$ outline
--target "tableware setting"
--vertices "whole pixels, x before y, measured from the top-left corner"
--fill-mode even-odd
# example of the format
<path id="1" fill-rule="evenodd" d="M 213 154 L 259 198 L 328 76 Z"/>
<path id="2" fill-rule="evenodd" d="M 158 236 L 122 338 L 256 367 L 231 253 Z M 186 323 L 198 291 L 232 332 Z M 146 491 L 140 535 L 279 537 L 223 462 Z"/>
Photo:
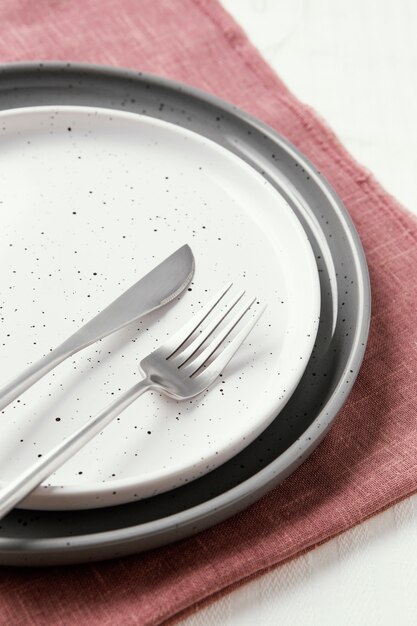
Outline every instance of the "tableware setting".
<path id="1" fill-rule="evenodd" d="M 121 2 L 22 3 L 5 0 L 0 59 L 16 63 L 0 66 L 0 389 L 7 390 L 54 366 L 0 411 L 0 490 L 16 507 L 0 520 L 0 611 L 6 623 L 117 623 L 159 624 L 180 620 L 213 601 L 195 620 L 257 621 L 258 603 L 284 614 L 315 584 L 307 618 L 327 603 L 323 588 L 339 592 L 344 560 L 353 572 L 349 536 L 354 536 L 357 554 L 373 555 L 368 519 L 415 492 L 416 408 L 415 360 L 417 231 L 415 221 L 352 156 L 322 119 L 287 88 L 227 11 L 216 1 L 182 0 L 180 7 L 164 0 L 139 3 Z M 244 302 L 257 298 L 240 322 L 267 307 L 229 363 L 203 393 L 181 401 L 153 389 L 140 396 L 76 451 L 79 437 L 116 406 L 121 409 L 143 377 L 140 361 L 159 350 L 185 323 L 196 323 L 200 311 L 223 289 L 228 291 L 203 322 L 209 326 L 235 302 L 232 310 L 213 332 L 216 338 Z M 134 303 L 135 318 L 109 334 L 91 333 L 96 340 L 55 365 L 53 352 L 157 268 L 182 249 L 190 254 L 176 297 L 147 313 L 140 292 Z M 306 80 L 306 102 L 320 103 L 307 89 L 345 107 L 347 129 L 352 123 L 350 103 L 363 101 L 363 88 L 341 77 L 347 100 L 310 68 L 320 68 L 323 58 L 296 58 L 286 42 L 272 53 L 298 71 L 290 80 Z M 405 525 L 404 510 L 411 516 L 410 499 L 388 512 L 393 524 Z M 24 475 L 43 482 L 27 495 L 12 486 Z M 296 28 L 295 40 L 303 47 L 318 33 Z M 64 463 L 48 466 L 56 450 L 59 463 L 69 441 L 75 444 Z M 390 552 L 385 541 L 377 547 L 381 558 Z M 183 344 L 187 356 L 198 331 Z M 270 28 L 273 40 L 288 27 Z M 325 21 L 320 50 L 327 50 Z M 390 583 L 390 574 L 382 570 L 382 584 Z M 151 280 L 154 296 L 163 283 Z M 33 487 L 21 479 L 18 489 Z"/>
<path id="2" fill-rule="evenodd" d="M 100 67 L 50 63 L 3 67 L 0 122 L 2 200 L 6 218 L 1 238 L 4 255 L 3 293 L 13 292 L 13 298 L 4 298 L 2 324 L 5 329 L 19 328 L 19 342 L 8 332 L 2 349 L 10 374 L 20 375 L 23 363 L 39 359 L 39 346 L 57 345 L 108 304 L 110 294 L 120 295 L 121 287 L 132 283 L 138 267 L 163 259 L 163 251 L 177 248 L 195 256 L 195 274 L 188 291 L 176 298 L 194 272 L 194 263 L 184 268 L 179 282 L 165 285 L 174 295 L 171 303 L 132 325 L 123 310 L 123 323 L 106 316 L 106 331 L 87 335 L 80 344 L 84 352 L 75 358 L 71 350 L 52 352 L 41 374 L 70 354 L 70 358 L 2 412 L 1 435 L 8 453 L 0 463 L 0 481 L 3 489 L 30 464 L 47 466 L 48 453 L 90 424 L 91 416 L 116 396 L 124 398 L 130 383 L 137 385 L 135 364 L 160 346 L 193 313 L 228 279 L 268 306 L 262 318 L 234 359 L 216 384 L 186 406 L 153 393 L 134 404 L 63 465 L 3 520 L 0 537 L 0 559 L 5 564 L 66 563 L 112 557 L 155 547 L 199 531 L 244 508 L 293 471 L 323 438 L 344 402 L 358 372 L 365 347 L 369 320 L 369 283 L 361 244 L 340 201 L 306 158 L 267 126 L 216 98 L 166 79 Z M 146 288 L 160 289 L 159 280 L 149 280 Z M 121 324 L 126 326 L 110 337 L 102 338 Z M 24 170 L 25 188 L 15 185 Z M 2 397 L 12 400 L 11 384 Z M 155 308 L 148 302 L 143 311 Z"/>
<path id="3" fill-rule="evenodd" d="M 9 273 L 3 275 L 4 292 L 12 287 L 14 296 L 4 308 L 4 325 L 29 324 L 21 357 L 11 338 L 3 348 L 10 368 L 27 358 L 34 328 L 49 328 L 54 324 L 61 337 L 64 326 L 73 327 L 75 318 L 56 318 L 57 294 L 61 294 L 84 319 L 86 302 L 94 307 L 105 298 L 103 284 L 112 274 L 118 281 L 128 265 L 140 265 L 159 251 L 190 239 L 196 262 L 195 278 L 188 297 L 203 302 L 203 295 L 219 284 L 219 277 L 238 278 L 264 301 L 268 292 L 269 321 L 264 338 L 256 340 L 258 350 L 263 348 L 262 368 L 247 366 L 222 382 L 221 396 L 211 395 L 180 410 L 175 404 L 162 402 L 155 396 L 143 403 L 143 416 L 139 420 L 137 408 L 126 409 L 122 420 L 100 435 L 100 444 L 84 448 L 55 478 L 28 498 L 24 506 L 49 509 L 87 508 L 123 503 L 176 487 L 218 466 L 244 447 L 270 423 L 298 383 L 310 355 L 317 330 L 320 301 L 317 270 L 307 237 L 287 203 L 276 195 L 264 179 L 231 154 L 192 132 L 146 117 L 102 109 L 75 107 L 35 107 L 5 112 L 2 116 L 4 157 L 2 163 L 3 203 L 10 208 L 3 232 L 5 243 L 20 226 L 20 250 L 8 251 Z M 131 341 L 123 350 L 124 367 L 102 341 L 99 354 L 106 353 L 106 360 L 96 357 L 97 347 L 89 351 L 89 382 L 74 373 L 74 360 L 59 377 L 59 392 L 51 393 L 51 381 L 41 381 L 20 406 L 13 405 L 12 421 L 6 409 L 1 435 L 10 452 L 0 468 L 3 483 L 25 468 L 34 451 L 43 456 L 64 433 L 67 438 L 96 401 L 99 384 L 121 390 L 137 356 L 137 340 L 144 354 L 153 350 L 157 339 L 150 330 L 144 338 L 136 324 Z M 83 337 L 82 348 L 99 338 L 92 330 L 98 324 L 102 332 L 103 316 L 114 329 L 112 305 L 74 335 Z M 38 318 L 26 316 L 30 301 L 18 276 L 36 272 L 32 302 L 43 307 Z M 180 302 L 152 322 L 161 323 L 172 314 L 179 320 L 190 316 Z M 74 338 L 49 353 L 52 365 L 73 350 Z M 54 405 L 53 397 L 69 387 L 77 399 L 76 414 L 69 400 Z M 30 172 L 21 199 L 16 193 L 16 182 L 23 168 Z M 154 271 L 141 290 L 158 289 L 158 275 Z M 31 440 L 23 429 L 28 404 L 33 414 L 30 418 Z M 170 288 L 175 293 L 191 271 L 190 265 Z M 257 249 L 262 241 L 262 252 L 244 264 L 245 254 Z M 28 241 L 20 225 L 24 222 L 29 226 Z M 38 409 L 37 397 L 43 393 L 46 399 Z M 236 218 L 241 223 L 236 237 L 233 232 Z M 96 382 L 94 376 L 103 376 L 107 369 L 108 379 Z M 115 449 L 115 438 L 128 442 Z M 51 259 L 59 259 L 59 265 L 51 270 Z M 126 326 L 126 311 L 117 303 Z M 268 273 L 273 266 L 275 270 L 272 284 Z M 55 314 L 46 320 L 48 306 Z M 37 355 L 38 335 L 33 350 Z"/>
<path id="4" fill-rule="evenodd" d="M 254 299 L 236 307 L 242 299 L 244 291 L 228 303 L 223 311 L 208 323 L 204 325 L 206 319 L 232 285 L 228 285 L 197 313 L 193 319 L 154 351 L 141 360 L 139 367 L 144 376 L 141 380 L 92 419 L 65 439 L 39 461 L 31 466 L 0 491 L 0 520 L 6 514 L 56 469 L 86 444 L 116 417 L 145 392 L 152 390 L 162 393 L 177 400 L 184 400 L 193 398 L 206 390 L 223 371 L 255 325 L 262 313 L 262 309 L 250 320 L 245 323 L 233 338 L 229 339 L 231 334 L 254 304 Z M 227 317 L 227 324 L 219 328 Z M 109 308 L 104 313 L 109 318 Z M 171 293 L 167 299 L 173 298 Z"/>

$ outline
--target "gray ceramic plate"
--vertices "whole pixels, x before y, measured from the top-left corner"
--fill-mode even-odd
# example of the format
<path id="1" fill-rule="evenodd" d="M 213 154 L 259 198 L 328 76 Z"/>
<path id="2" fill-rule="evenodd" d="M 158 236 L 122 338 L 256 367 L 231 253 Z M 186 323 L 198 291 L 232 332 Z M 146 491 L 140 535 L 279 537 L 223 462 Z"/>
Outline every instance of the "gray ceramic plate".
<path id="1" fill-rule="evenodd" d="M 110 558 L 150 549 L 188 536 L 223 520 L 252 503 L 290 474 L 312 451 L 322 439 L 348 396 L 361 364 L 367 339 L 370 315 L 370 292 L 367 266 L 359 239 L 348 215 L 329 185 L 307 159 L 273 130 L 241 111 L 209 95 L 171 81 L 127 71 L 91 66 L 50 63 L 9 65 L 0 68 L 0 109 L 39 105 L 74 105 L 95 106 L 141 113 L 183 126 L 211 139 L 238 155 L 267 178 L 292 206 L 307 232 L 315 254 L 321 282 L 321 319 L 315 347 L 308 366 L 295 392 L 280 415 L 259 438 L 225 465 L 186 486 L 140 502 L 97 510 L 65 512 L 14 511 L 2 522 L 0 530 L 0 564 L 16 565 L 64 564 Z"/>

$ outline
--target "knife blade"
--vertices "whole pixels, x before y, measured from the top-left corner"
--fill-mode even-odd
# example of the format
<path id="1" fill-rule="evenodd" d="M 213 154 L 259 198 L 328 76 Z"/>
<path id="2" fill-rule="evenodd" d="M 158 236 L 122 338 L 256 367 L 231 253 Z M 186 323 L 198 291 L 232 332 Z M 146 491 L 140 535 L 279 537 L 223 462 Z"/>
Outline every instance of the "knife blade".
<path id="1" fill-rule="evenodd" d="M 0 389 L 0 411 L 51 370 L 67 358 L 86 347 L 173 300 L 187 287 L 193 277 L 195 265 L 191 249 L 188 245 L 184 245 L 168 257 L 62 343 L 42 358 L 31 365 L 23 372 Z"/>

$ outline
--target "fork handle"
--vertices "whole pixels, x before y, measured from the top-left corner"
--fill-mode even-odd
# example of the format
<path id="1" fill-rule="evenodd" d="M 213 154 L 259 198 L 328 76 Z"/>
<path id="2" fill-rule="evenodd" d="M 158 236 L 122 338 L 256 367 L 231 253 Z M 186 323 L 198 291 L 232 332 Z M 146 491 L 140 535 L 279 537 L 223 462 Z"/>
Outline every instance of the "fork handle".
<path id="1" fill-rule="evenodd" d="M 52 473 L 79 450 L 142 394 L 155 386 L 149 380 L 145 378 L 122 394 L 102 411 L 65 439 L 43 457 L 38 460 L 11 482 L 0 490 L 0 520 L 19 502 Z"/>

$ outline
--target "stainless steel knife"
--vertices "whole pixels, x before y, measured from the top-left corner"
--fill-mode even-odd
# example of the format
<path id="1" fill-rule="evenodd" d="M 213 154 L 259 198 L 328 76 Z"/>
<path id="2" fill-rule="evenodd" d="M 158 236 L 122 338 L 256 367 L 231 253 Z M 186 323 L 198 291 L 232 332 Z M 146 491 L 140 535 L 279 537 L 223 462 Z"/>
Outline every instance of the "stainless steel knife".
<path id="1" fill-rule="evenodd" d="M 183 291 L 189 284 L 194 273 L 194 258 L 189 245 L 184 245 L 153 269 L 97 315 L 84 325 L 75 333 L 41 359 L 29 366 L 26 370 L 0 389 L 0 411 L 47 373 L 67 358 L 91 344 L 114 332 L 146 314 L 171 301 Z"/>

